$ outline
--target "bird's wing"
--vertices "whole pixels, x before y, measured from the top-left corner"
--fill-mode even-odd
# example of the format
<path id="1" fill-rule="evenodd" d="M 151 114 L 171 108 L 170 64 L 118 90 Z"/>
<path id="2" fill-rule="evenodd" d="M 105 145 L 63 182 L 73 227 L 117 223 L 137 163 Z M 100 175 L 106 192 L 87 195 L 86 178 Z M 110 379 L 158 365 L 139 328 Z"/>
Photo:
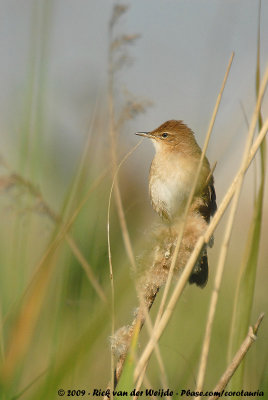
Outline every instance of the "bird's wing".
<path id="1" fill-rule="evenodd" d="M 215 213 L 217 209 L 216 198 L 216 194 L 214 186 L 214 180 L 212 175 L 207 184 L 204 188 L 200 196 L 195 199 L 192 205 L 192 210 L 200 214 L 204 219 L 209 224 L 210 219 Z M 208 278 L 208 267 L 207 252 L 205 245 L 189 279 L 189 283 L 194 283 L 198 286 L 203 287 L 206 285 Z M 213 235 L 208 243 L 211 248 L 213 245 Z"/>

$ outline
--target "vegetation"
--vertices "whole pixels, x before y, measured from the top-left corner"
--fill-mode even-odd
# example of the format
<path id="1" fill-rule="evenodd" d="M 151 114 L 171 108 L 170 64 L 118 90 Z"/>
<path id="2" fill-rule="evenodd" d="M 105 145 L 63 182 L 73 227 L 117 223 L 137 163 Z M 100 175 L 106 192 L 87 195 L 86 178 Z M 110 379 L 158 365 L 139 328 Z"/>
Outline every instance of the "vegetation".
<path id="1" fill-rule="evenodd" d="M 46 173 L 46 154 L 43 155 L 45 122 L 40 110 L 46 81 L 42 67 L 36 65 L 32 72 L 20 144 L 16 149 L 19 167 L 15 167 L 1 149 L 0 192 L 1 219 L 0 244 L 0 382 L 1 400 L 22 399 L 32 400 L 59 399 L 58 389 L 73 390 L 84 392 L 103 391 L 114 386 L 114 370 L 117 369 L 117 391 L 152 389 L 159 393 L 151 394 L 151 398 L 159 398 L 162 390 L 169 388 L 179 393 L 182 389 L 201 390 L 223 390 L 228 383 L 231 390 L 267 391 L 268 384 L 265 321 L 261 313 L 268 302 L 263 296 L 267 285 L 257 277 L 264 262 L 261 256 L 261 236 L 268 229 L 263 220 L 266 161 L 265 143 L 268 121 L 262 113 L 262 106 L 268 79 L 268 70 L 260 77 L 260 36 L 257 44 L 256 89 L 257 99 L 249 126 L 243 158 L 223 198 L 218 198 L 218 210 L 207 230 L 198 240 L 194 251 L 177 272 L 183 249 L 180 245 L 187 222 L 187 209 L 178 235 L 171 237 L 174 248 L 169 257 L 168 271 L 163 272 L 161 260 L 155 258 L 157 242 L 160 247 L 157 257 L 164 257 L 168 233 L 161 223 L 154 224 L 133 199 L 146 195 L 136 179 L 128 163 L 138 153 L 140 141 L 133 149 L 125 149 L 122 133 L 129 121 L 147 110 L 153 103 L 137 98 L 126 90 L 123 97 L 117 85 L 122 68 L 128 65 L 129 54 L 139 35 L 117 33 L 122 16 L 128 12 L 128 6 L 116 4 L 113 9 L 109 27 L 107 124 L 103 122 L 102 111 L 97 100 L 83 150 L 69 186 L 60 180 L 59 173 Z M 257 189 L 253 209 L 244 212 L 253 214 L 243 255 L 229 253 L 230 241 L 241 246 L 237 213 L 242 186 L 254 159 L 261 163 L 254 181 Z M 211 272 L 208 285 L 203 291 L 187 283 L 196 258 L 217 227 L 215 248 L 210 255 Z M 203 150 L 205 154 L 211 134 L 232 61 L 232 55 L 221 87 L 212 115 Z M 34 103 L 35 75 L 39 67 L 41 83 Z M 42 57 L 45 63 L 47 33 L 44 27 Z M 44 18 L 45 28 L 51 11 L 49 1 Z M 233 266 L 239 259 L 241 267 L 239 273 Z M 60 207 L 57 198 L 64 197 Z M 258 330 L 258 341 L 252 340 Z M 228 209 L 228 218 L 222 218 Z"/>

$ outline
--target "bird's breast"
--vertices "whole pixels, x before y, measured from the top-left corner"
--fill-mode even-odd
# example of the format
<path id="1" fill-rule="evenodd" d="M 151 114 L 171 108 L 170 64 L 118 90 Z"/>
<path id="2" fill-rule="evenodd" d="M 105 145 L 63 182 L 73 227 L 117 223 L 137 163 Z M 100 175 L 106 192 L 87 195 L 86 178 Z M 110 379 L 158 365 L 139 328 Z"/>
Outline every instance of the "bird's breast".
<path id="1" fill-rule="evenodd" d="M 153 207 L 158 214 L 170 220 L 171 220 L 177 216 L 181 215 L 185 207 L 191 189 L 191 185 L 194 178 L 195 168 L 185 160 L 179 158 L 164 160 L 156 156 L 153 161 L 151 166 L 149 184 L 149 188 L 151 200 Z"/>

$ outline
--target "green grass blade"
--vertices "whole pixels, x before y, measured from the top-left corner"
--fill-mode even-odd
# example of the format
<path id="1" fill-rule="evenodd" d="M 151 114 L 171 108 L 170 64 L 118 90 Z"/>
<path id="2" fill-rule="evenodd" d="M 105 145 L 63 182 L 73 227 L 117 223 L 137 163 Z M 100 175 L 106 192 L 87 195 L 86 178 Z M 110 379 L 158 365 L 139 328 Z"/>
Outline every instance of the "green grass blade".
<path id="1" fill-rule="evenodd" d="M 125 398 L 131 398 L 134 397 L 129 394 L 133 391 L 134 387 L 134 381 L 135 359 L 135 355 L 138 341 L 138 337 L 140 329 L 140 325 L 138 323 L 137 325 L 134 332 L 133 337 L 128 355 L 124 364 L 122 375 L 121 374 L 120 380 L 115 390 L 117 393 L 126 391 L 129 395 Z M 117 400 L 121 398 L 115 394 L 114 399 Z"/>
<path id="2" fill-rule="evenodd" d="M 246 336 L 248 328 L 250 324 L 250 319 L 254 295 L 255 284 L 257 268 L 259 249 L 261 228 L 264 185 L 264 179 L 260 187 L 254 209 L 254 213 L 249 232 L 243 261 L 240 268 L 239 282 L 237 287 L 231 332 L 229 351 L 230 358 L 235 353 L 235 349 L 238 348 L 244 337 Z M 231 381 L 232 390 L 243 386 L 244 366 L 244 361 Z"/>

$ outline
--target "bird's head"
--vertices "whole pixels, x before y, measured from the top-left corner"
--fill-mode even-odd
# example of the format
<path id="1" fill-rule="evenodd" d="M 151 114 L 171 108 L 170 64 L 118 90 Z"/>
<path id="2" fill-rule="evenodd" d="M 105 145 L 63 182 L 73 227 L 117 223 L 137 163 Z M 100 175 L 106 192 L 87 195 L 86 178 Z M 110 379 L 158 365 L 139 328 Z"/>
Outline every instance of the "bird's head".
<path id="1" fill-rule="evenodd" d="M 200 153 L 200 149 L 195 140 L 193 132 L 188 126 L 181 121 L 173 120 L 169 120 L 161 125 L 153 131 L 149 132 L 137 132 L 136 135 L 145 137 L 150 138 L 153 142 L 157 151 L 161 150 L 170 151 L 177 151 L 191 153 Z"/>

